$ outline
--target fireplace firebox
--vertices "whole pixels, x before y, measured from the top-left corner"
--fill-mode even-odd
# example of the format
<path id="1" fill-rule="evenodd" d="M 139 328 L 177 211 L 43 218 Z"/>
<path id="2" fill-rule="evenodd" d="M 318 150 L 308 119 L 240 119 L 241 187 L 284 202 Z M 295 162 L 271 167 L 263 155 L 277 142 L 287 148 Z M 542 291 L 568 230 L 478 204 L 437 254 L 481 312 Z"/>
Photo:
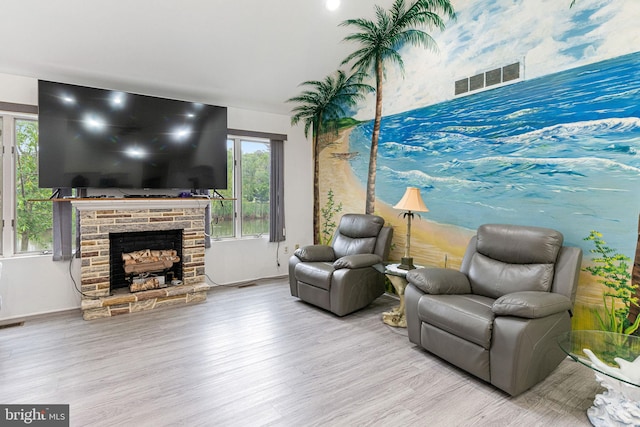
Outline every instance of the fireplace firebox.
<path id="1" fill-rule="evenodd" d="M 124 263 L 122 256 L 125 253 L 144 250 L 175 250 L 180 261 L 175 263 L 169 268 L 162 271 L 162 274 L 178 280 L 182 280 L 182 261 L 183 233 L 183 229 L 174 229 L 176 230 L 146 231 L 119 233 L 109 233 L 110 251 L 110 281 L 111 293 L 116 289 L 130 286 L 132 277 L 125 273 Z"/>

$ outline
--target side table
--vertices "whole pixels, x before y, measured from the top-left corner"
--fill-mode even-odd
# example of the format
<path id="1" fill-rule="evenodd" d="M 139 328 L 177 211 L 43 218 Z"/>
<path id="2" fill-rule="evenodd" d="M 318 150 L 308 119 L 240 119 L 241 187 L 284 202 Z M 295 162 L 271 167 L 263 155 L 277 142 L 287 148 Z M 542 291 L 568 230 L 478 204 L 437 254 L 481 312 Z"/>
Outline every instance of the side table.
<path id="1" fill-rule="evenodd" d="M 385 274 L 393 286 L 400 299 L 400 305 L 391 309 L 391 310 L 382 314 L 382 319 L 385 324 L 396 327 L 407 327 L 405 313 L 405 289 L 407 285 L 406 275 L 409 270 L 398 269 L 399 264 L 388 264 L 385 269 Z M 416 266 L 416 268 L 420 268 L 420 266 Z"/>

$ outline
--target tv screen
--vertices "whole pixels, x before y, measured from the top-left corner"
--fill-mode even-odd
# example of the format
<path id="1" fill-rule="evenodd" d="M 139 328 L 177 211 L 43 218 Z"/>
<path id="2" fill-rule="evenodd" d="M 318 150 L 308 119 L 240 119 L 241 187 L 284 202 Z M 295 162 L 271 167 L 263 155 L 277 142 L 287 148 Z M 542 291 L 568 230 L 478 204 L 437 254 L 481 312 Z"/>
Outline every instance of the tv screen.
<path id="1" fill-rule="evenodd" d="M 227 189 L 227 109 L 222 107 L 135 94 L 39 80 L 39 187 L 44 188 L 124 188 L 155 189 Z"/>

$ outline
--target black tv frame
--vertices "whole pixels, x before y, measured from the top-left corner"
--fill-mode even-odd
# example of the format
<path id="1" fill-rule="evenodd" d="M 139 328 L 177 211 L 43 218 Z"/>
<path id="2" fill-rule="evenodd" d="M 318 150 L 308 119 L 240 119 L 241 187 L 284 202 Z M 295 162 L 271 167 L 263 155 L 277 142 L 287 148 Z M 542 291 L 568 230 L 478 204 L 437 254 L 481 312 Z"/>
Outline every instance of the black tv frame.
<path id="1" fill-rule="evenodd" d="M 174 190 L 226 189 L 227 185 L 227 108 L 223 107 L 133 93 L 39 80 L 39 187 L 44 188 L 120 189 L 133 194 L 139 189 Z M 113 104 L 116 95 L 124 99 L 120 105 Z"/>

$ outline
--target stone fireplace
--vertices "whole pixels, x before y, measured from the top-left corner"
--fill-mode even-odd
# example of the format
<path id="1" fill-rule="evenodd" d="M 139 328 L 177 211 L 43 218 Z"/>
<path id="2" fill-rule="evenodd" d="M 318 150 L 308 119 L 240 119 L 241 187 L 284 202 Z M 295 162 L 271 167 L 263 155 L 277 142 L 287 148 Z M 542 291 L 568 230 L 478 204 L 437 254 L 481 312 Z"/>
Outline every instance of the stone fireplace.
<path id="1" fill-rule="evenodd" d="M 73 206 L 78 209 L 80 226 L 81 284 L 82 297 L 81 306 L 84 320 L 88 320 L 176 305 L 183 305 L 205 301 L 209 286 L 205 280 L 205 260 L 204 231 L 205 209 L 209 202 L 205 199 L 80 199 L 72 201 Z M 161 288 L 129 293 L 129 288 L 121 283 L 122 277 L 116 277 L 115 282 L 121 284 L 114 286 L 112 282 L 113 267 L 111 247 L 115 239 L 120 239 L 128 233 L 132 233 L 132 237 L 141 235 L 151 231 L 153 241 L 164 235 L 173 235 L 170 241 L 149 249 L 157 249 L 165 245 L 176 245 L 176 233 L 180 234 L 180 265 L 173 275 L 181 281 L 180 285 L 167 284 Z"/>

